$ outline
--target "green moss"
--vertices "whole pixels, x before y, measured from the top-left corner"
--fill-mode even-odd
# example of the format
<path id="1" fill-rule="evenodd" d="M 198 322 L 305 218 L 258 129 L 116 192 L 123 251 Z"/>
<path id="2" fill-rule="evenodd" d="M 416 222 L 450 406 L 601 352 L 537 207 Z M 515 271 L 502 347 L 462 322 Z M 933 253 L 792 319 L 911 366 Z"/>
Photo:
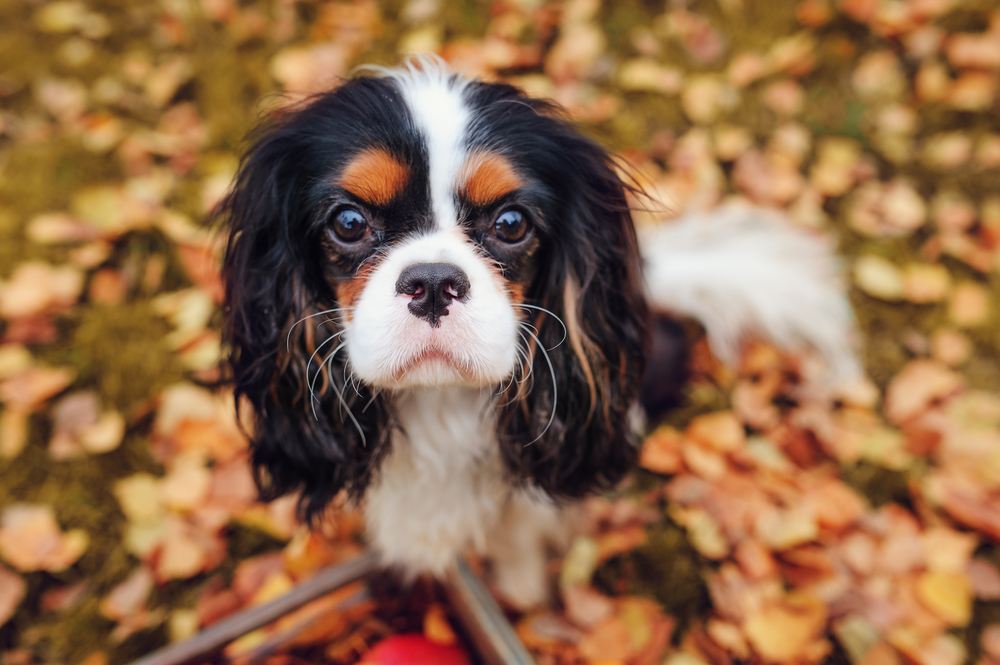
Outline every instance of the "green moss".
<path id="1" fill-rule="evenodd" d="M 67 138 L 57 138 L 48 141 L 12 144 L 7 151 L 0 176 L 0 202 L 16 211 L 25 221 L 32 216 L 42 212 L 63 210 L 68 208 L 72 195 L 79 189 L 88 185 L 119 181 L 124 174 L 116 158 L 96 154 L 85 149 L 75 140 Z"/>
<path id="2" fill-rule="evenodd" d="M 70 362 L 79 369 L 79 384 L 96 386 L 105 402 L 127 414 L 167 385 L 183 379 L 184 374 L 176 355 L 163 344 L 163 338 L 170 330 L 168 324 L 156 314 L 148 300 L 112 306 L 91 305 L 81 312 L 78 324 L 71 333 L 71 345 L 55 355 L 63 362 Z"/>
<path id="3" fill-rule="evenodd" d="M 842 478 L 844 482 L 867 498 L 870 503 L 876 507 L 893 502 L 906 506 L 911 506 L 911 501 L 907 477 L 904 473 L 892 470 L 866 462 L 860 462 L 842 468 Z"/>
<path id="4" fill-rule="evenodd" d="M 607 594 L 632 594 L 651 598 L 661 604 L 666 612 L 678 620 L 677 634 L 683 633 L 697 617 L 704 615 L 710 606 L 707 588 L 704 579 L 710 567 L 688 543 L 684 530 L 668 519 L 650 527 L 648 543 L 627 554 L 613 558 L 601 565 L 595 574 L 595 586 Z"/>

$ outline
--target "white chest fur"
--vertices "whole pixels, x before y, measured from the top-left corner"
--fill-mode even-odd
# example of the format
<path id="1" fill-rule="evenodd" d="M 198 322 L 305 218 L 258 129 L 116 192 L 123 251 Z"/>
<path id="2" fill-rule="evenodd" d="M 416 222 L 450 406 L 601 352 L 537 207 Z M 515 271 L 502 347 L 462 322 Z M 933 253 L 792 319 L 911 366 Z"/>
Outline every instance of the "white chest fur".
<path id="1" fill-rule="evenodd" d="M 365 497 L 365 514 L 370 541 L 381 552 L 386 564 L 397 566 L 409 577 L 424 571 L 440 575 L 449 567 L 458 553 L 472 548 L 481 552 L 485 550 L 489 532 L 499 522 L 510 492 L 506 486 L 494 436 L 495 429 L 490 401 L 490 390 L 448 387 L 415 389 L 399 393 L 396 405 L 403 430 L 394 432 L 391 452 L 383 463 L 375 480 Z"/>

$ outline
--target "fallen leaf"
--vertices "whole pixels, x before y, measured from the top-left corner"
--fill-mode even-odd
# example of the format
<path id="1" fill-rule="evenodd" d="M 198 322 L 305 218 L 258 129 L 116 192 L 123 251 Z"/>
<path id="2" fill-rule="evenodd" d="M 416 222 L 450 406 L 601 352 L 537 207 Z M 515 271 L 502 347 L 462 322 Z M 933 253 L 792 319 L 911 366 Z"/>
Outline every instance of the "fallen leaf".
<path id="1" fill-rule="evenodd" d="M 49 368 L 33 367 L 0 383 L 0 399 L 10 407 L 15 409 L 29 412 L 37 409 L 47 400 L 61 392 L 75 380 L 77 371 L 72 367 Z"/>
<path id="2" fill-rule="evenodd" d="M 42 570 L 53 572 L 61 572 L 74 564 L 88 547 L 89 539 L 85 532 L 78 529 L 63 533 L 56 522 L 54 512 L 51 506 L 23 504 L 15 504 L 6 508 L 0 518 L 0 556 L 17 569 L 23 572 Z"/>
<path id="3" fill-rule="evenodd" d="M 865 55 L 860 59 L 852 77 L 852 86 L 860 98 L 869 102 L 883 100 L 896 99 L 906 90 L 907 82 L 896 54 L 889 50 L 885 50 Z"/>
<path id="4" fill-rule="evenodd" d="M 859 144 L 855 140 L 839 137 L 824 137 L 817 145 L 818 158 L 810 173 L 810 181 L 819 191 L 828 196 L 838 196 L 846 193 L 855 182 L 855 170 L 861 153 Z"/>
<path id="5" fill-rule="evenodd" d="M 32 218 L 26 229 L 26 233 L 32 241 L 43 244 L 72 243 L 97 239 L 98 234 L 96 230 L 73 217 L 64 213 L 45 213 Z"/>
<path id="6" fill-rule="evenodd" d="M 687 438 L 720 452 L 726 453 L 735 451 L 743 447 L 746 440 L 746 436 L 742 426 L 732 412 L 724 411 L 698 416 L 691 421 L 684 433 Z"/>
<path id="7" fill-rule="evenodd" d="M 985 288 L 976 283 L 968 282 L 956 285 L 949 298 L 949 317 L 954 324 L 960 327 L 975 327 L 984 324 L 990 314 L 989 296 Z"/>
<path id="8" fill-rule="evenodd" d="M 445 610 L 443 606 L 435 603 L 430 606 L 424 615 L 423 626 L 423 634 L 429 640 L 437 644 L 448 645 L 455 645 L 457 642 L 457 637 L 448 620 Z"/>
<path id="9" fill-rule="evenodd" d="M 897 301 L 903 299 L 906 293 L 905 281 L 901 271 L 894 263 L 882 257 L 868 254 L 855 259 L 853 270 L 854 282 L 863 291 L 869 295 L 887 301 Z"/>
<path id="10" fill-rule="evenodd" d="M 951 367 L 955 367 L 964 363 L 970 358 L 972 351 L 972 344 L 968 337 L 962 333 L 952 329 L 938 330 L 931 339 L 932 356 L 936 359 Z"/>
<path id="11" fill-rule="evenodd" d="M 55 267 L 45 263 L 34 261 L 18 264 L 8 281 L 0 283 L 0 316 L 11 319 L 64 310 L 76 303 L 83 286 L 82 274 L 75 268 L 70 266 Z"/>
<path id="12" fill-rule="evenodd" d="M 820 637 L 827 621 L 827 613 L 826 604 L 811 595 L 789 595 L 780 602 L 769 604 L 748 616 L 743 626 L 744 633 L 754 650 L 764 658 L 773 662 L 792 662 L 802 657 L 807 651 L 812 643 Z"/>
<path id="13" fill-rule="evenodd" d="M 964 573 L 934 572 L 923 573 L 917 580 L 916 587 L 916 594 L 921 603 L 937 616 L 952 626 L 965 626 L 971 620 L 973 596 L 971 585 Z"/>
<path id="14" fill-rule="evenodd" d="M 22 577 L 2 566 L 0 566 L 0 627 L 6 624 L 14 615 L 18 607 L 26 594 L 26 585 Z"/>
<path id="15" fill-rule="evenodd" d="M 815 515 L 806 507 L 798 507 L 786 510 L 772 508 L 758 515 L 755 521 L 755 533 L 760 540 L 772 549 L 777 550 L 785 550 L 816 539 L 819 534 L 819 526 Z"/>
<path id="16" fill-rule="evenodd" d="M 580 628 L 591 629 L 611 617 L 615 610 L 613 601 L 588 585 L 576 585 L 565 587 L 562 591 L 562 596 L 567 618 Z"/>
<path id="17" fill-rule="evenodd" d="M 890 383 L 886 390 L 885 403 L 885 414 L 892 423 L 901 424 L 915 417 L 935 402 L 956 394 L 964 387 L 964 381 L 962 377 L 941 363 L 933 360 L 916 359 L 910 362 Z"/>
<path id="18" fill-rule="evenodd" d="M 140 566 L 131 573 L 127 579 L 115 586 L 109 594 L 101 601 L 100 610 L 103 615 L 117 622 L 121 622 L 131 618 L 145 608 L 146 602 L 153 588 L 154 580 L 152 572 L 146 566 Z"/>
<path id="19" fill-rule="evenodd" d="M 584 585 L 589 583 L 598 564 L 600 551 L 597 543 L 594 539 L 583 536 L 577 536 L 573 540 L 569 549 L 564 559 L 560 575 L 560 588 L 565 589 L 572 586 Z"/>
<path id="20" fill-rule="evenodd" d="M 670 475 L 678 472 L 682 469 L 681 446 L 683 438 L 679 432 L 668 426 L 661 426 L 646 438 L 640 452 L 639 464 L 644 468 L 657 473 Z"/>
<path id="21" fill-rule="evenodd" d="M 982 632 L 981 643 L 983 651 L 989 656 L 995 659 L 1000 659 L 1000 624 L 992 624 L 984 628 Z"/>
<path id="22" fill-rule="evenodd" d="M 76 605 L 86 594 L 89 589 L 90 585 L 86 579 L 76 583 L 64 585 L 50 589 L 42 595 L 39 604 L 40 609 L 45 612 L 60 612 L 68 609 Z"/>
<path id="23" fill-rule="evenodd" d="M 985 600 L 1000 600 L 1000 572 L 995 565 L 981 558 L 974 558 L 969 563 L 965 571 L 976 597 Z"/>
<path id="24" fill-rule="evenodd" d="M 938 302 L 944 299 L 950 286 L 950 275 L 945 267 L 940 265 L 918 264 L 911 264 L 905 267 L 903 278 L 904 282 L 904 296 L 907 301 L 921 304 Z"/>
<path id="25" fill-rule="evenodd" d="M 613 617 L 600 624 L 583 638 L 578 645 L 579 653 L 590 662 L 624 662 L 633 656 L 637 650 L 634 646 L 627 627 L 619 617 Z"/>

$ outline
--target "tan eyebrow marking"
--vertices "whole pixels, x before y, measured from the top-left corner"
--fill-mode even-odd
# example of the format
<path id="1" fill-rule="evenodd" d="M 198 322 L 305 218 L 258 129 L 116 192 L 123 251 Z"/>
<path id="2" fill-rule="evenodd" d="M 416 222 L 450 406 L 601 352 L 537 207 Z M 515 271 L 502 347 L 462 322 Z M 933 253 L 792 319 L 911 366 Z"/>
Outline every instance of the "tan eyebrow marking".
<path id="1" fill-rule="evenodd" d="M 478 206 L 486 206 L 515 190 L 522 186 L 523 182 L 516 172 L 512 164 L 503 156 L 490 152 L 482 152 L 471 155 L 463 166 L 464 181 L 460 184 L 460 193 L 471 203 Z"/>
<path id="2" fill-rule="evenodd" d="M 337 184 L 355 196 L 373 205 L 387 205 L 399 195 L 409 179 L 409 169 L 386 151 L 380 148 L 372 148 L 353 157 L 339 177 Z"/>

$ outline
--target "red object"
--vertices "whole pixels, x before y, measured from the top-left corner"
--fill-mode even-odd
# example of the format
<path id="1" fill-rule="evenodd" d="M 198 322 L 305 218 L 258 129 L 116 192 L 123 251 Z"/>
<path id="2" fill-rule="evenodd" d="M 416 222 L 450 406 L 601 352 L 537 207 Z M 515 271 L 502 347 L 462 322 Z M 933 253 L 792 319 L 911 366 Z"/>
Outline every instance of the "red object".
<path id="1" fill-rule="evenodd" d="M 363 657 L 359 665 L 471 665 L 469 658 L 463 649 L 457 646 L 445 645 L 431 641 L 419 634 L 390 636 L 373 646 Z"/>

